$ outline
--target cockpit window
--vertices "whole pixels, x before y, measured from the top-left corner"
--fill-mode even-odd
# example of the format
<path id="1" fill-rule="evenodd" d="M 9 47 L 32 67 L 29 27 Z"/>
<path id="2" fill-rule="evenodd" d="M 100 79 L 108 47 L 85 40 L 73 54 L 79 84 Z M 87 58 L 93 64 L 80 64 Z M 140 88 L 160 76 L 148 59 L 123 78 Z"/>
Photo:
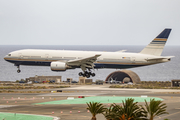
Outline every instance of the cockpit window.
<path id="1" fill-rule="evenodd" d="M 11 54 L 8 54 L 8 56 L 11 56 Z"/>

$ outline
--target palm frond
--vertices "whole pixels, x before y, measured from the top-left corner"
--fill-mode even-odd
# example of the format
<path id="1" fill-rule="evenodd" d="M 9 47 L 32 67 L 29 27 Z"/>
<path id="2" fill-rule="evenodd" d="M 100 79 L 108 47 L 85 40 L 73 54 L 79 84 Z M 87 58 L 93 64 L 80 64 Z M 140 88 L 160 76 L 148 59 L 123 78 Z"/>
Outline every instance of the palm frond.
<path id="1" fill-rule="evenodd" d="M 168 112 L 166 112 L 166 109 L 167 107 L 165 103 L 161 103 L 163 102 L 159 100 L 156 101 L 155 99 L 151 99 L 149 105 L 145 99 L 145 106 L 147 114 L 148 115 L 150 119 L 152 119 L 156 116 L 158 116 L 164 114 L 168 114 Z"/>

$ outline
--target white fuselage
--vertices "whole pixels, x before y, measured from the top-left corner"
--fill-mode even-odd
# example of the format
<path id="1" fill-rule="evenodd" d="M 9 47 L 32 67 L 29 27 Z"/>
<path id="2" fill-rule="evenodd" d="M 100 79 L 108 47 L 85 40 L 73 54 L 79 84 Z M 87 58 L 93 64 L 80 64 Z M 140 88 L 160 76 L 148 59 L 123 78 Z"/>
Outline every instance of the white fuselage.
<path id="1" fill-rule="evenodd" d="M 116 52 L 110 52 L 88 51 L 77 51 L 55 50 L 47 50 L 29 49 L 14 51 L 8 54 L 4 59 L 9 62 L 14 63 L 14 65 L 18 68 L 17 72 L 19 73 L 21 72 L 20 67 L 20 65 L 27 65 L 46 66 L 50 66 L 51 70 L 54 71 L 65 71 L 68 69 L 82 68 L 83 74 L 81 71 L 78 75 L 89 78 L 90 76 L 94 77 L 95 75 L 96 74 L 91 72 L 91 69 L 110 68 L 121 69 L 137 67 L 143 66 L 160 63 L 167 62 L 174 56 L 161 56 L 164 47 L 169 35 L 171 31 L 171 29 L 166 28 L 154 39 L 139 53 L 127 53 L 122 51 Z"/>
<path id="2" fill-rule="evenodd" d="M 50 66 L 51 64 L 51 62 L 58 61 L 66 63 L 71 60 L 78 60 L 89 57 L 89 56 L 100 55 L 94 63 L 95 66 L 93 67 L 98 69 L 101 68 L 113 68 L 120 69 L 136 67 L 143 66 L 160 63 L 167 62 L 170 60 L 168 58 L 161 59 L 157 59 L 161 57 L 162 58 L 162 56 L 157 56 L 145 54 L 137 53 L 116 52 L 108 52 L 88 51 L 76 51 L 56 50 L 46 50 L 30 49 L 26 49 L 24 50 L 20 50 L 9 53 L 4 59 L 9 62 L 13 63 L 18 66 L 19 65 L 27 65 L 46 66 Z M 81 66 L 72 66 L 72 68 L 78 68 Z"/>

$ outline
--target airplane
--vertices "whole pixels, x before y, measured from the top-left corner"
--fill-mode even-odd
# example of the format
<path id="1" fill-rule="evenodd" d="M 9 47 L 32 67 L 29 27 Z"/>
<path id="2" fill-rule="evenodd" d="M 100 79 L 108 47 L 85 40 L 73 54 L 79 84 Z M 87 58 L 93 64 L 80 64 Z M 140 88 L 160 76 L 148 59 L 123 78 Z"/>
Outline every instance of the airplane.
<path id="1" fill-rule="evenodd" d="M 138 67 L 150 65 L 155 64 L 162 63 L 170 61 L 173 56 L 161 56 L 163 49 L 171 31 L 171 29 L 164 29 L 161 33 L 146 46 L 141 52 L 137 53 L 129 53 L 124 50 L 113 52 L 88 51 L 83 51 L 61 50 L 54 50 L 32 49 L 27 49 L 19 50 L 11 52 L 3 58 L 7 61 L 14 64 L 18 68 L 17 72 L 19 73 L 21 72 L 20 67 L 20 65 L 44 66 L 50 66 L 51 70 L 54 71 L 65 71 L 69 69 L 81 68 L 83 72 L 79 72 L 79 76 L 87 77 L 88 78 L 92 76 L 93 78 L 96 74 L 90 71 L 96 69 L 110 68 L 117 69 L 122 69 Z"/>

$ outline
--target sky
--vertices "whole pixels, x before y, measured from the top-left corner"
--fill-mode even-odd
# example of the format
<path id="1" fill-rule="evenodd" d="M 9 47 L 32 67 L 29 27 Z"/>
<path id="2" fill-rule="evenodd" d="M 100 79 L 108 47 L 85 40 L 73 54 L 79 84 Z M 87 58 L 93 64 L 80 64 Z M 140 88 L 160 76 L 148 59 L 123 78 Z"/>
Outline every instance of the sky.
<path id="1" fill-rule="evenodd" d="M 180 45 L 180 12 L 180 0 L 0 0 L 0 45 L 147 45 L 151 41 L 162 31 L 166 28 L 173 28 L 166 45 Z"/>

